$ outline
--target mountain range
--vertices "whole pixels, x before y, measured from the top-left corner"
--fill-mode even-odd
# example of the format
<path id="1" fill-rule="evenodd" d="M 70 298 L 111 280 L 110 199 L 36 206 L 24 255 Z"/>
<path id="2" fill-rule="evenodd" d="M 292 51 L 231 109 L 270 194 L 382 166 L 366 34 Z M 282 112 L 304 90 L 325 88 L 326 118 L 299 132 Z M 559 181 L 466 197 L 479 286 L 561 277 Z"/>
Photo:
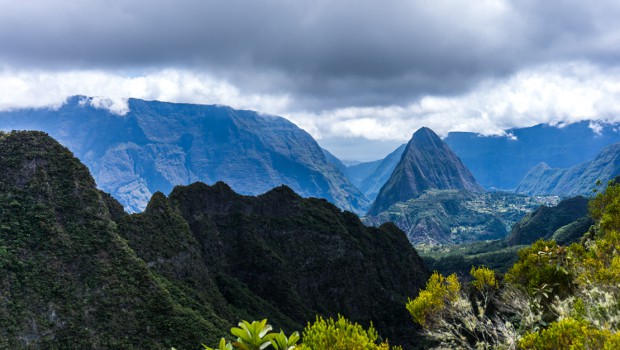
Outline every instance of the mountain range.
<path id="1" fill-rule="evenodd" d="M 429 128 L 421 128 L 413 134 L 387 182 L 383 186 L 364 220 L 367 224 L 379 225 L 386 222 L 393 222 L 406 233 L 411 243 L 428 245 L 451 244 L 482 240 L 497 239 L 505 237 L 513 225 L 526 214 L 540 205 L 546 198 L 536 198 L 508 193 L 486 193 L 459 159 L 441 139 Z"/>
<path id="2" fill-rule="evenodd" d="M 568 196 L 584 195 L 585 196 L 592 196 L 597 186 L 597 180 L 605 184 L 620 174 L 620 142 L 604 148 L 593 160 L 568 168 L 563 169 L 559 168 L 552 168 L 545 163 L 541 163 L 530 170 L 516 188 L 515 192 L 533 195 L 548 194 Z"/>
<path id="3" fill-rule="evenodd" d="M 612 144 L 620 142 L 620 133 L 617 125 L 591 121 L 585 121 L 566 125 L 539 124 L 531 127 L 509 129 L 505 131 L 506 136 L 485 136 L 469 132 L 450 132 L 444 140 L 473 175 L 479 184 L 487 189 L 514 191 L 521 181 L 531 169 L 542 162 L 553 168 L 569 168 L 594 159 L 602 149 Z M 384 159 L 371 162 L 366 162 L 346 167 L 344 172 L 349 178 L 369 199 L 374 200 L 373 196 L 362 183 L 376 170 L 384 174 L 391 174 L 404 150 L 405 144 L 394 151 Z M 379 183 L 384 184 L 388 177 L 384 177 Z M 383 162 L 384 167 L 376 167 Z"/>
<path id="4" fill-rule="evenodd" d="M 169 193 L 175 185 L 188 184 L 197 181 L 209 183 L 224 181 L 241 194 L 262 194 L 274 187 L 285 184 L 304 197 L 323 197 L 342 208 L 357 213 L 365 212 L 370 203 L 336 166 L 327 161 L 321 148 L 310 135 L 284 118 L 220 106 L 179 104 L 128 99 L 129 112 L 121 117 L 94 103 L 92 97 L 74 96 L 57 109 L 24 109 L 0 112 L 0 130 L 44 130 L 65 145 L 88 166 L 101 189 L 113 195 L 131 212 L 143 211 L 151 195 L 157 191 Z"/>
<path id="5" fill-rule="evenodd" d="M 239 195 L 221 181 L 211 186 L 200 182 L 174 188 L 168 197 L 159 191 L 153 195 L 142 214 L 127 214 L 113 197 L 97 189 L 88 169 L 65 148 L 43 132 L 22 132 L 0 133 L 0 311 L 0 348 L 66 348 L 68 343 L 75 348 L 169 349 L 173 346 L 179 348 L 198 348 L 201 343 L 214 344 L 240 319 L 261 319 L 269 316 L 270 323 L 287 331 L 298 330 L 317 315 L 334 316 L 339 313 L 352 320 L 367 325 L 372 321 L 379 332 L 396 344 L 412 347 L 418 341 L 404 305 L 424 284 L 430 274 L 404 233 L 391 223 L 376 228 L 364 226 L 356 215 L 339 209 L 324 199 L 303 198 L 284 185 L 256 197 Z"/>
<path id="6" fill-rule="evenodd" d="M 472 173 L 480 185 L 487 189 L 506 190 L 515 190 L 530 169 L 543 162 L 554 168 L 568 168 L 592 160 L 604 148 L 612 144 L 620 142 L 620 132 L 617 125 L 591 121 L 585 121 L 566 125 L 557 125 L 541 124 L 525 128 L 517 128 L 506 130 L 506 136 L 482 136 L 476 133 L 462 132 L 451 132 L 444 140 L 459 157 Z"/>
<path id="7" fill-rule="evenodd" d="M 618 133 L 610 124 L 580 123 L 563 126 L 541 125 L 529 128 L 508 130 L 509 137 L 488 137 L 467 133 L 451 133 L 443 142 L 431 129 L 423 128 L 415 132 L 411 140 L 381 160 L 347 166 L 327 150 L 321 148 L 311 136 L 283 118 L 221 106 L 178 104 L 128 99 L 128 114 L 120 116 L 100 107 L 93 98 L 75 96 L 57 109 L 23 109 L 0 113 L 0 129 L 36 129 L 46 131 L 66 145 L 89 167 L 100 189 L 111 194 L 130 212 L 142 212 L 155 192 L 170 193 L 175 185 L 185 185 L 198 181 L 212 184 L 222 180 L 240 194 L 259 195 L 284 183 L 303 197 L 324 198 L 341 208 L 361 215 L 369 209 L 365 223 L 377 225 L 392 220 L 416 243 L 450 243 L 505 236 L 517 219 L 538 205 L 552 203 L 547 198 L 533 199 L 507 194 L 494 196 L 483 194 L 483 187 L 500 188 L 510 187 L 522 168 L 533 162 L 546 159 L 555 164 L 571 164 L 587 156 L 600 146 L 618 138 Z M 616 175 L 614 149 L 610 148 L 600 159 L 565 170 L 542 164 L 532 169 L 517 189 L 519 193 L 562 195 L 587 194 L 597 178 L 604 180 Z M 483 179 L 498 179 L 506 183 L 478 182 L 479 176 Z"/>

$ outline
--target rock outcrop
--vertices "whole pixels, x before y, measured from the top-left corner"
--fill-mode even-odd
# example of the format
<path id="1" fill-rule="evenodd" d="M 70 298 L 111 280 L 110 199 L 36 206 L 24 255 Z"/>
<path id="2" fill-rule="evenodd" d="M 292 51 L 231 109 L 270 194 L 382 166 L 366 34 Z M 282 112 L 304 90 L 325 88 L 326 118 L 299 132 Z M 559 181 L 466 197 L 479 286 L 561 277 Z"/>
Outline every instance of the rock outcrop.
<path id="1" fill-rule="evenodd" d="M 415 132 L 403 153 L 400 160 L 389 179 L 381 189 L 369 211 L 369 215 L 376 215 L 388 209 L 391 205 L 419 197 L 425 190 L 436 189 L 441 190 L 460 189 L 472 192 L 483 192 L 482 187 L 478 185 L 473 176 L 461 161 L 439 137 L 430 128 L 422 128 Z"/>

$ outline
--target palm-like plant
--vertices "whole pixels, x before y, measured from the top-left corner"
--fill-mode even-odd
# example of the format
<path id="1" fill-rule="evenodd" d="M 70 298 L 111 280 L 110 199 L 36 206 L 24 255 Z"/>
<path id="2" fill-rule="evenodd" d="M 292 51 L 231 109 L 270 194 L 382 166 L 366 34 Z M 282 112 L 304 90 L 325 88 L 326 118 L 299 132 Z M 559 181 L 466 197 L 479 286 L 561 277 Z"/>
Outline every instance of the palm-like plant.
<path id="1" fill-rule="evenodd" d="M 254 321 L 250 323 L 244 320 L 238 324 L 240 327 L 234 327 L 230 330 L 232 334 L 237 337 L 237 341 L 231 344 L 235 347 L 244 350 L 261 350 L 271 345 L 270 337 L 266 337 L 267 333 L 272 329 L 271 325 L 267 324 L 267 320 L 265 319 L 261 321 Z"/>
<path id="2" fill-rule="evenodd" d="M 207 350 L 233 350 L 233 347 L 231 343 L 226 341 L 224 338 L 221 338 L 219 345 L 217 349 L 210 348 L 203 344 L 201 345 Z"/>
<path id="3" fill-rule="evenodd" d="M 271 342 L 271 344 L 275 350 L 292 350 L 295 348 L 295 344 L 299 341 L 300 337 L 298 332 L 293 332 L 288 338 L 282 330 L 280 333 L 270 333 L 268 336 Z"/>

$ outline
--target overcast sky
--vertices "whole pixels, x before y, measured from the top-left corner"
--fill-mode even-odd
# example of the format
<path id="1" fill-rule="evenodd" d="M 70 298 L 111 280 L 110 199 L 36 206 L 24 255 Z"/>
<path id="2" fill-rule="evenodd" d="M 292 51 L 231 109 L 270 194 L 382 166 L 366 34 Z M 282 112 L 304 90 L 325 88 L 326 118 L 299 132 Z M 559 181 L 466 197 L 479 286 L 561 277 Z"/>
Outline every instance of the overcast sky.
<path id="1" fill-rule="evenodd" d="M 574 1 L 494 0 L 373 1 L 359 0 L 89 0 L 0 0 L 0 109 L 39 106 L 59 106 L 68 96 L 78 94 L 110 98 L 114 112 L 125 113 L 127 97 L 210 104 L 222 104 L 284 116 L 312 134 L 318 141 L 342 159 L 378 159 L 409 139 L 416 128 L 427 126 L 444 136 L 450 131 L 473 131 L 485 134 L 499 134 L 506 128 L 528 126 L 543 122 L 574 121 L 589 119 L 620 121 L 620 2 L 607 0 Z"/>

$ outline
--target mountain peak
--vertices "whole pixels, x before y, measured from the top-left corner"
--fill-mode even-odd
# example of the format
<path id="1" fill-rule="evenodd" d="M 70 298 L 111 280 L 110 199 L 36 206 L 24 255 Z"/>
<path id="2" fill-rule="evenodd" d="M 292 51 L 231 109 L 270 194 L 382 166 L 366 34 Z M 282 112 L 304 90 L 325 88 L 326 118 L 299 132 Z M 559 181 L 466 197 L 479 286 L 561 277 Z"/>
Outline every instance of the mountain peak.
<path id="1" fill-rule="evenodd" d="M 398 202 L 403 202 L 417 197 L 425 191 L 431 189 L 462 189 L 475 192 L 481 192 L 482 188 L 478 185 L 473 176 L 460 160 L 445 143 L 430 128 L 422 127 L 414 133 L 393 173 L 388 181 L 381 189 L 368 214 L 376 215 Z"/>
<path id="2" fill-rule="evenodd" d="M 427 127 L 422 127 L 416 131 L 412 136 L 412 140 L 417 143 L 432 142 L 432 143 L 441 142 L 440 138 L 434 131 Z"/>
<path id="3" fill-rule="evenodd" d="M 408 147 L 408 150 L 423 149 L 431 151 L 438 149 L 445 148 L 444 144 L 440 137 L 432 130 L 426 127 L 422 127 L 415 132 L 412 137 L 409 143 L 413 144 L 416 147 Z"/>

